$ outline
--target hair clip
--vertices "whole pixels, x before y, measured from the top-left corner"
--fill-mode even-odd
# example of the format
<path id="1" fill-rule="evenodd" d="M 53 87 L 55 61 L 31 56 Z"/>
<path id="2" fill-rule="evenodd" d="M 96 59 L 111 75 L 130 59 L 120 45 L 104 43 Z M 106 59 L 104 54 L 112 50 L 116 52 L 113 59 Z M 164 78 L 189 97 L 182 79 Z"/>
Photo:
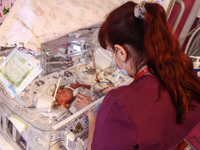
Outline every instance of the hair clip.
<path id="1" fill-rule="evenodd" d="M 145 11 L 146 13 L 145 5 L 145 1 L 143 1 L 139 3 L 135 6 L 134 11 L 134 16 L 139 19 L 144 19 L 145 17 Z"/>

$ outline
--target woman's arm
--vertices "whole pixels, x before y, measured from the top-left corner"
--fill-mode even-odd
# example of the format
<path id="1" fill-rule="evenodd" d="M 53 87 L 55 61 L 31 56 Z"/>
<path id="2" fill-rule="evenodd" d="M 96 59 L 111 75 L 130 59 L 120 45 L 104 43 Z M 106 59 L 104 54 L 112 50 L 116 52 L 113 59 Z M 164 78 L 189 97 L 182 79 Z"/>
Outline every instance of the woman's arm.
<path id="1" fill-rule="evenodd" d="M 96 120 L 97 114 L 94 114 L 90 113 L 89 115 L 88 113 L 89 123 L 89 128 L 88 143 L 88 148 L 86 149 L 91 150 L 91 147 L 93 139 L 93 135 L 94 133 Z"/>
<path id="2" fill-rule="evenodd" d="M 93 137 L 95 126 L 97 114 L 92 114 L 92 113 L 94 109 L 94 108 L 91 110 L 87 110 L 89 111 L 85 112 L 85 115 L 87 115 L 89 120 L 89 128 L 88 143 L 88 148 L 86 149 L 91 150 L 91 148 Z M 90 98 L 82 94 L 79 94 L 76 98 L 77 101 L 76 104 L 79 108 L 80 109 L 88 105 L 93 102 Z"/>

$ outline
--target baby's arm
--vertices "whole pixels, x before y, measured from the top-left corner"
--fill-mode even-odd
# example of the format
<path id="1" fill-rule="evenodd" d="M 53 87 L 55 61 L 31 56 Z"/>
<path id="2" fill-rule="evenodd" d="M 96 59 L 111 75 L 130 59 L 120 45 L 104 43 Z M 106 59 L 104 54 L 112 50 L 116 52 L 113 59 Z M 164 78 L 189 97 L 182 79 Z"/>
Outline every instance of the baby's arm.
<path id="1" fill-rule="evenodd" d="M 84 84 L 80 84 L 77 80 L 76 83 L 71 84 L 70 86 L 75 89 L 79 87 L 84 87 L 90 90 L 91 86 L 91 85 Z"/>

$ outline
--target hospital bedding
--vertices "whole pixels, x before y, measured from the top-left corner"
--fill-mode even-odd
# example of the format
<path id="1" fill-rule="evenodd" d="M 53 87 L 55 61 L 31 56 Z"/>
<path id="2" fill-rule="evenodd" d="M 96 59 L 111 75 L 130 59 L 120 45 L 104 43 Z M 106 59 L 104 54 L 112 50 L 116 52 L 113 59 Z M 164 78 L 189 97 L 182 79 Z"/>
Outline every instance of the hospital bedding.
<path id="1" fill-rule="evenodd" d="M 10 11 L 10 12 L 0 28 L 0 46 L 12 46 L 25 47 L 41 53 L 41 44 L 51 40 L 56 39 L 76 30 L 87 27 L 100 24 L 104 19 L 107 13 L 124 2 L 126 1 L 124 0 L 80 0 L 46 0 L 17 0 Z"/>

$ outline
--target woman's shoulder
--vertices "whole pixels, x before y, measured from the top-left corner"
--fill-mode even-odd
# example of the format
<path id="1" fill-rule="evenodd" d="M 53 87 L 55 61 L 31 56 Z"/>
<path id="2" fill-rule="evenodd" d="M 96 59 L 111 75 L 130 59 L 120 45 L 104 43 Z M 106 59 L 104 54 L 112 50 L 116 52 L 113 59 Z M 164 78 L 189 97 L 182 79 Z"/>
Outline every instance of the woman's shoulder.
<path id="1" fill-rule="evenodd" d="M 137 93 L 137 92 L 145 89 L 152 90 L 155 88 L 160 88 L 162 86 L 160 81 L 158 77 L 153 75 L 145 75 L 133 81 L 131 84 L 119 87 L 110 91 L 108 94 L 113 95 L 118 95 L 123 94 L 121 95 L 125 94 L 125 95 L 131 92 L 132 93 Z"/>
<path id="2" fill-rule="evenodd" d="M 131 104 L 131 105 L 135 103 L 136 102 L 137 104 L 139 99 L 140 101 L 140 103 L 144 103 L 148 100 L 149 102 L 154 101 L 158 99 L 161 91 L 162 91 L 162 87 L 161 83 L 158 78 L 158 77 L 150 75 L 145 75 L 132 82 L 130 85 L 119 87 L 116 89 L 112 90 L 106 95 L 105 100 L 107 100 L 110 102 L 118 102 L 124 105 Z M 166 95 L 168 95 L 167 93 Z"/>
<path id="3" fill-rule="evenodd" d="M 149 83 L 154 84 L 160 84 L 161 83 L 159 78 L 155 75 L 149 74 L 145 75 L 144 75 L 137 79 L 132 82 L 131 85 L 133 85 L 137 86 L 143 84 L 147 84 L 148 86 Z"/>

